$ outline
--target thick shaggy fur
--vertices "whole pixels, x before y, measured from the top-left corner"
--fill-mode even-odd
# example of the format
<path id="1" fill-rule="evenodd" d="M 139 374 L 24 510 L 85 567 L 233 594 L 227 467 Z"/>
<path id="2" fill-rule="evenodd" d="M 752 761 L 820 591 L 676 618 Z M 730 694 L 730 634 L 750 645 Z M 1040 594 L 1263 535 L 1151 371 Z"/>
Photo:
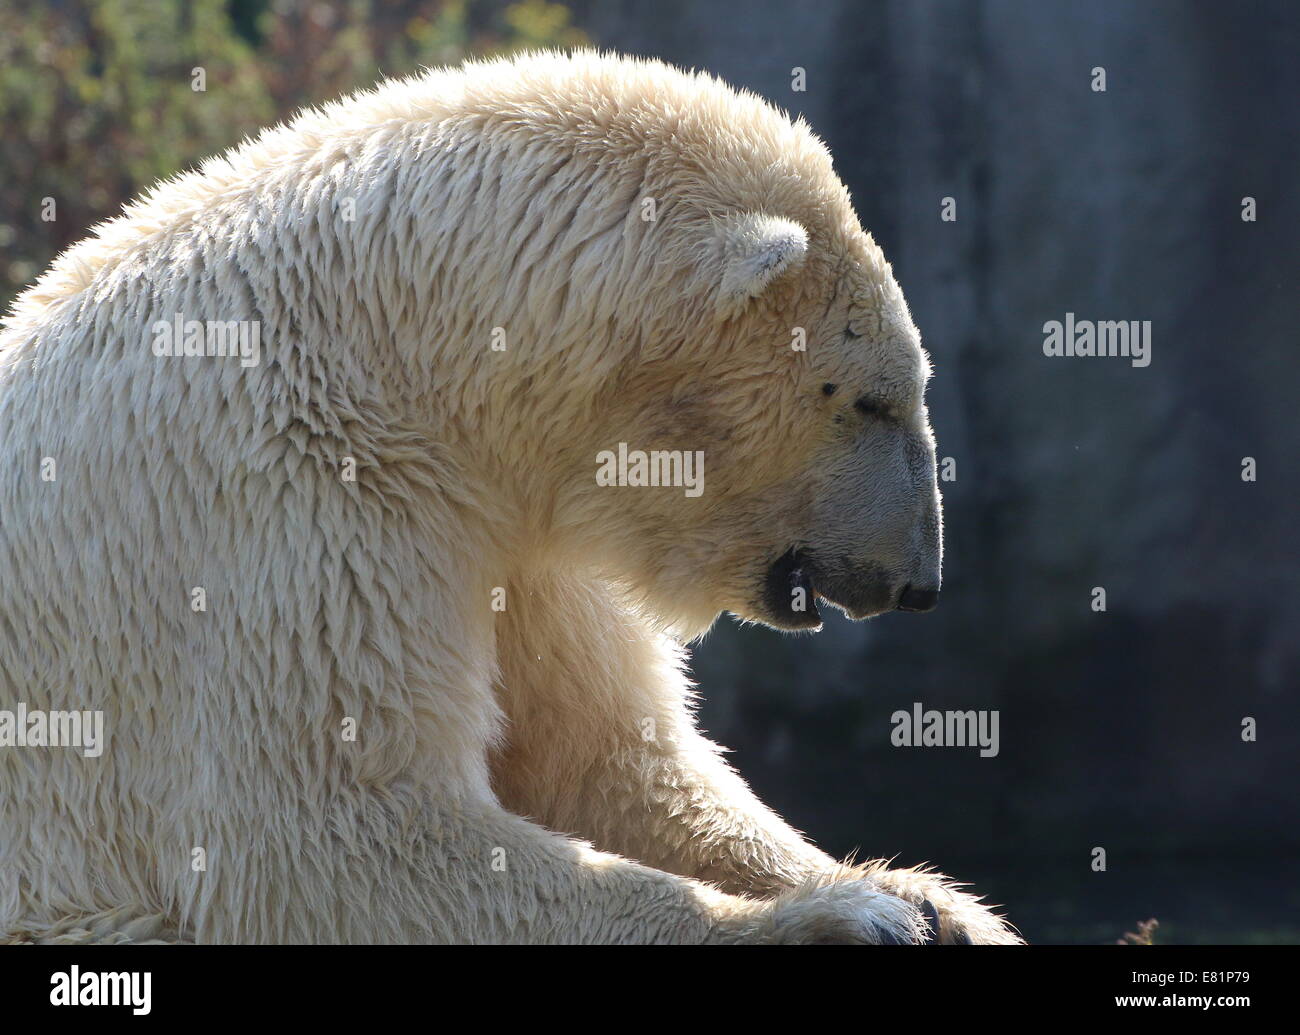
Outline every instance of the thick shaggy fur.
<path id="1" fill-rule="evenodd" d="M 610 56 L 541 54 L 397 81 L 297 119 L 155 190 L 65 254 L 13 307 L 0 344 L 0 708 L 102 709 L 109 743 L 98 759 L 60 748 L 0 748 L 0 929 L 16 940 L 266 942 L 630 942 L 1016 940 L 1000 919 L 936 875 L 837 865 L 761 804 L 694 727 L 681 647 L 725 610 L 760 619 L 762 571 L 789 547 L 868 544 L 870 568 L 898 578 L 937 559 L 937 519 L 920 344 L 887 264 L 859 226 L 823 146 L 804 126 L 710 78 Z M 706 492 L 597 487 L 595 454 L 618 444 L 706 451 Z M 177 313 L 187 319 L 261 321 L 262 362 L 153 356 L 150 326 Z M 873 430 L 852 414 L 853 397 L 869 389 L 894 409 L 895 430 Z M 790 349 L 793 326 L 806 331 L 807 350 Z"/>

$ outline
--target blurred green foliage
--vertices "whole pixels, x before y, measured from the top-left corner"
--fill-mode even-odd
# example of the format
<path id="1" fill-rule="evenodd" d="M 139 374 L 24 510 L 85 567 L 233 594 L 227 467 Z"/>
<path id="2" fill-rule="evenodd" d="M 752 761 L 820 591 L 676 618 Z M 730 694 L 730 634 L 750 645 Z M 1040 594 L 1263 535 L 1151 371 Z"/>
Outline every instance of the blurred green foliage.
<path id="1" fill-rule="evenodd" d="M 384 78 L 477 55 L 538 46 L 577 46 L 587 42 L 563 5 L 536 0 L 511 3 L 464 0 L 84 0 L 54 4 L 17 1 L 0 5 L 0 310 L 44 269 L 55 255 L 156 180 L 193 165 L 307 105 L 321 102 Z"/>

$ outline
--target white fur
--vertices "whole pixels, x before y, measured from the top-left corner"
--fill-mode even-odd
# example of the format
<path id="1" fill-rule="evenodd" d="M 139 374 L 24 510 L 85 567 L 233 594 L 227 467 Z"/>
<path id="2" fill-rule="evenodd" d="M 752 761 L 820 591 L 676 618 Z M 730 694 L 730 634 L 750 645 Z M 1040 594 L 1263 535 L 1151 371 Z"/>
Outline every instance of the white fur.
<path id="1" fill-rule="evenodd" d="M 839 868 L 757 800 L 694 727 L 680 646 L 725 608 L 751 615 L 761 565 L 824 512 L 848 514 L 904 566 L 903 508 L 826 504 L 826 470 L 851 483 L 864 454 L 825 463 L 839 444 L 817 385 L 826 380 L 888 393 L 924 454 L 924 356 L 889 267 L 858 225 L 824 148 L 802 124 L 710 78 L 611 56 L 538 54 L 393 82 L 298 118 L 156 189 L 66 253 L 17 301 L 0 338 L 0 707 L 103 709 L 110 743 L 98 760 L 60 749 L 0 749 L 0 930 L 19 940 L 186 940 L 221 942 L 911 940 L 925 931 L 915 907 L 925 896 L 982 940 L 1012 939 L 993 914 L 922 874 L 896 890 L 880 870 Z M 619 439 L 707 448 L 710 490 L 696 502 L 673 492 L 596 489 L 593 456 Z M 261 320 L 262 363 L 154 357 L 148 328 L 178 312 L 191 319 Z M 906 501 L 925 480 L 887 458 L 866 474 Z M 808 353 L 788 349 L 794 320 L 808 327 Z M 657 199 L 657 220 L 640 219 L 642 197 Z M 40 479 L 42 457 L 57 461 L 57 480 Z M 205 588 L 207 611 L 191 610 L 192 589 Z"/>

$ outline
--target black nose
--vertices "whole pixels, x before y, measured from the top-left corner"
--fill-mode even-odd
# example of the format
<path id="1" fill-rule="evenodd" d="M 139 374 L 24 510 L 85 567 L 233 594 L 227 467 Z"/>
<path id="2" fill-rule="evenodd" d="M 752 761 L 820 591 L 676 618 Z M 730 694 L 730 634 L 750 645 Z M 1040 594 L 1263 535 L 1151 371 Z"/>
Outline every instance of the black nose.
<path id="1" fill-rule="evenodd" d="M 918 589 L 910 584 L 905 587 L 900 596 L 897 609 L 906 612 L 928 612 L 934 609 L 937 605 L 939 594 L 938 589 Z"/>

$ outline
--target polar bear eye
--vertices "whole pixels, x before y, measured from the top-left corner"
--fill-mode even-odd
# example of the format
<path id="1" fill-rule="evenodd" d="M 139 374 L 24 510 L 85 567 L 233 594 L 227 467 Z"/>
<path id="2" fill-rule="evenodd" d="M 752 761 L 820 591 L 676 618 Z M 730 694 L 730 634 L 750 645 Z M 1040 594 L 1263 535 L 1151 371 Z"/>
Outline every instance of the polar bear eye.
<path id="1" fill-rule="evenodd" d="M 829 397 L 836 392 L 838 385 L 831 383 L 825 383 L 822 387 L 822 394 Z"/>
<path id="2" fill-rule="evenodd" d="M 865 416 L 871 417 L 886 418 L 888 415 L 887 409 L 880 401 L 868 396 L 861 396 L 855 402 L 855 408 Z"/>

